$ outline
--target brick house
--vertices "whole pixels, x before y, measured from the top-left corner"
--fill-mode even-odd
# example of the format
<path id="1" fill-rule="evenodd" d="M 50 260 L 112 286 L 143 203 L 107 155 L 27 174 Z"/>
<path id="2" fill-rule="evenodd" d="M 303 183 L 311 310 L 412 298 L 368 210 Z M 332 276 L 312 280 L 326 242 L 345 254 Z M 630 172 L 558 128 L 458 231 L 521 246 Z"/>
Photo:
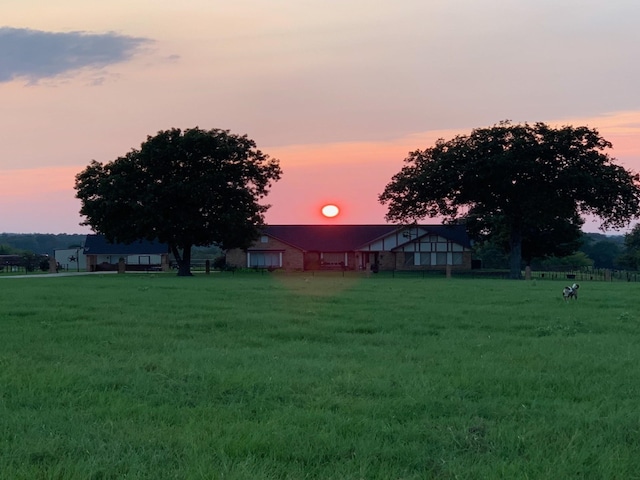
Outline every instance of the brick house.
<path id="1" fill-rule="evenodd" d="M 441 270 L 447 267 L 462 270 L 471 268 L 471 242 L 463 225 L 417 225 L 407 226 L 385 225 L 273 225 L 265 227 L 259 239 L 246 250 L 233 249 L 226 252 L 226 265 L 238 268 L 281 268 L 287 270 L 367 270 L 371 268 L 382 270 Z"/>

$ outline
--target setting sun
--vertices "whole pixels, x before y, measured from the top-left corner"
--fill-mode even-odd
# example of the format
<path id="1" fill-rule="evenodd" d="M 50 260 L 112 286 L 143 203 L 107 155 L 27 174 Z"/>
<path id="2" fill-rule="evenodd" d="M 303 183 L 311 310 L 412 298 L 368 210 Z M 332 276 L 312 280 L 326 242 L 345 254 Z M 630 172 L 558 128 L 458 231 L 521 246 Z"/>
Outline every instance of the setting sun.
<path id="1" fill-rule="evenodd" d="M 339 213 L 340 212 L 339 208 L 335 205 L 330 204 L 322 207 L 321 211 L 324 216 L 329 218 L 336 217 Z"/>

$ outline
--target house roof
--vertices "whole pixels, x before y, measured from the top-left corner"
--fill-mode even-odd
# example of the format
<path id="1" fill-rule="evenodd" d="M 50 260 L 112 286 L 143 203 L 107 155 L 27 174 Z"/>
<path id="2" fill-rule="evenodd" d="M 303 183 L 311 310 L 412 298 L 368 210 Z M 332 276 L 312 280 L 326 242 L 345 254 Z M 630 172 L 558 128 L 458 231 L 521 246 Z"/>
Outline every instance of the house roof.
<path id="1" fill-rule="evenodd" d="M 102 235 L 91 234 L 86 237 L 83 253 L 93 255 L 156 255 L 163 254 L 168 252 L 168 245 L 157 242 L 152 242 L 145 240 L 136 241 L 128 244 L 120 243 L 111 243 Z"/>
<path id="2" fill-rule="evenodd" d="M 262 232 L 301 250 L 308 251 L 336 252 L 355 251 L 365 245 L 405 227 L 394 225 L 268 225 Z M 436 234 L 466 247 L 470 247 L 470 240 L 463 225 L 417 225 L 432 234 Z"/>

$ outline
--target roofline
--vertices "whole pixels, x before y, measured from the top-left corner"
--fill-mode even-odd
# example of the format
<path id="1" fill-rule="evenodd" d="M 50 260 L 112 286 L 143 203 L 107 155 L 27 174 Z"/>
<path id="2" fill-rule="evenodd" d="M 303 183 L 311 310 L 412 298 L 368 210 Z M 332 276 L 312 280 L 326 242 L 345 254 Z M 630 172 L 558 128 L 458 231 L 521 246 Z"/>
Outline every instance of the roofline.
<path id="1" fill-rule="evenodd" d="M 396 226 L 396 228 L 392 230 L 391 230 L 387 233 L 379 236 L 371 240 L 364 244 L 360 245 L 359 245 L 357 250 L 359 250 L 366 245 L 373 243 L 390 235 L 396 233 L 403 228 L 405 227 L 402 226 Z M 383 223 L 382 225 L 378 225 L 381 226 L 385 226 Z M 394 225 L 388 225 L 391 227 Z"/>
<path id="2" fill-rule="evenodd" d="M 451 227 L 464 228 L 466 233 L 465 225 L 457 224 L 450 225 L 442 224 L 422 224 L 415 223 L 411 224 L 406 224 L 398 225 L 397 228 L 366 243 L 358 246 L 358 250 L 367 245 L 373 243 L 390 235 L 397 233 L 402 230 L 410 227 L 428 230 L 423 234 L 413 239 L 410 239 L 405 242 L 398 244 L 394 249 L 404 246 L 424 237 L 431 234 L 429 231 L 429 227 Z M 468 246 L 462 243 L 459 244 L 466 248 L 471 248 L 470 243 Z M 457 241 L 451 238 L 443 237 L 450 241 Z M 441 236 L 440 232 L 437 233 Z M 384 226 L 383 224 L 378 226 Z"/>
<path id="3" fill-rule="evenodd" d="M 263 230 L 260 235 L 266 235 L 279 241 L 287 245 L 297 249 L 303 252 L 308 252 L 305 249 L 297 245 L 293 244 L 278 237 Z M 247 248 L 246 250 L 248 251 L 253 250 L 262 250 L 258 248 Z M 297 225 L 274 225 L 272 226 L 299 226 Z M 273 225 L 271 225 L 267 225 L 269 226 L 264 226 L 267 228 L 271 226 Z"/>

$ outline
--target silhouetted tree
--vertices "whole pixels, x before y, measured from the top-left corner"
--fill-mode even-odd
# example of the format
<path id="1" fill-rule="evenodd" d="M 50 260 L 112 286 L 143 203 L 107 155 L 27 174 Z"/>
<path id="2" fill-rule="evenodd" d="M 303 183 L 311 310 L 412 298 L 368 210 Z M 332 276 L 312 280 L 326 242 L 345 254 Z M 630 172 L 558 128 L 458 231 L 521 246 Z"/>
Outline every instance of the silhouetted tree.
<path id="1" fill-rule="evenodd" d="M 94 161 L 83 171 L 76 176 L 76 195 L 82 202 L 80 213 L 87 219 L 81 224 L 88 225 L 111 241 L 127 243 L 142 239 L 155 240 L 168 244 L 179 266 L 178 275 L 190 275 L 191 250 L 193 246 L 216 245 L 223 249 L 247 247 L 256 239 L 264 222 L 264 214 L 269 206 L 258 203 L 268 194 L 270 186 L 282 176 L 279 162 L 258 150 L 254 141 L 245 136 L 231 134 L 228 130 L 191 128 L 184 131 L 177 129 L 161 131 L 124 156 L 105 164 Z"/>
<path id="2" fill-rule="evenodd" d="M 567 126 L 554 129 L 543 123 L 517 124 L 505 121 L 492 127 L 475 129 L 468 135 L 460 135 L 448 141 L 440 138 L 432 148 L 411 152 L 405 160 L 405 166 L 393 178 L 379 197 L 380 203 L 388 205 L 387 220 L 405 223 L 414 222 L 425 217 L 443 216 L 447 222 L 471 221 L 474 230 L 488 236 L 493 234 L 508 235 L 511 278 L 520 278 L 524 245 L 550 228 L 568 233 L 568 237 L 556 238 L 558 244 L 574 240 L 575 227 L 581 214 L 590 214 L 602 219 L 601 228 L 621 228 L 640 214 L 640 177 L 618 165 L 603 151 L 612 146 L 592 128 Z M 566 229 L 560 228 L 564 223 L 571 224 Z"/>

